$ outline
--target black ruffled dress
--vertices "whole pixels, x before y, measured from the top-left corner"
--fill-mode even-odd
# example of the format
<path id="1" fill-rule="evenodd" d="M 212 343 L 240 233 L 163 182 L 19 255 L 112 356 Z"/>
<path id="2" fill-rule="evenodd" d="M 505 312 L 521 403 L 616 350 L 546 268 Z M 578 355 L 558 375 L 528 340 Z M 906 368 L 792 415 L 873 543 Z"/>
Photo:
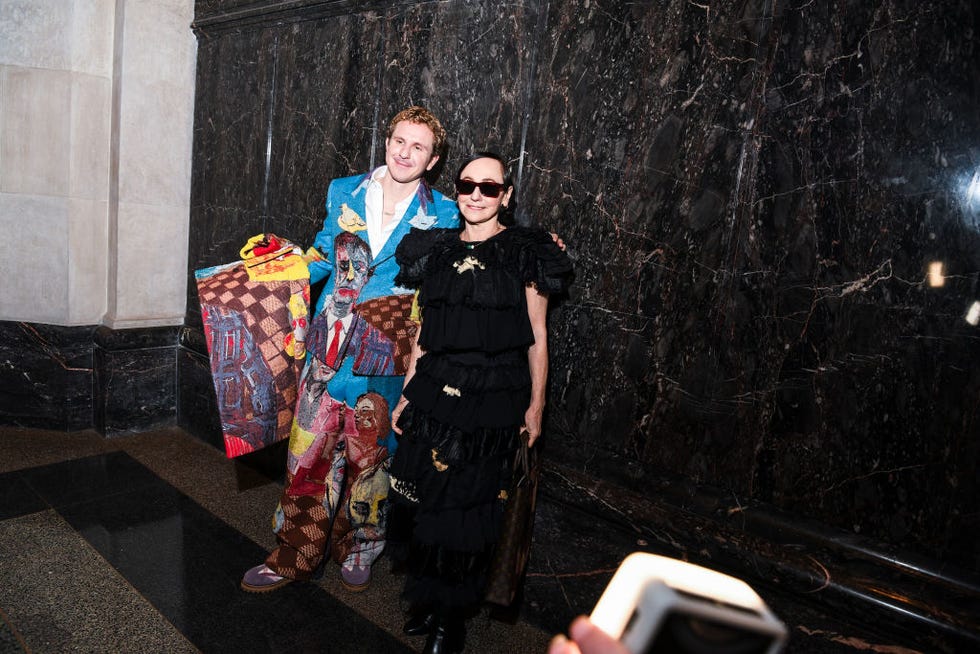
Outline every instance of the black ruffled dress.
<path id="1" fill-rule="evenodd" d="M 534 340 L 526 306 L 525 286 L 533 282 L 543 294 L 564 292 L 572 277 L 571 262 L 544 231 L 513 226 L 480 243 L 461 242 L 458 229 L 412 230 L 399 244 L 395 257 L 401 268 L 395 284 L 419 289 L 419 303 L 422 308 L 421 349 L 426 353 L 417 361 L 415 373 L 403 392 L 409 403 L 398 420 L 402 433 L 390 470 L 388 553 L 405 564 L 408 572 L 404 596 L 410 603 L 437 611 L 470 607 L 481 600 L 486 570 L 498 534 L 503 505 L 500 491 L 509 487 L 510 472 L 531 390 L 527 350 Z"/>

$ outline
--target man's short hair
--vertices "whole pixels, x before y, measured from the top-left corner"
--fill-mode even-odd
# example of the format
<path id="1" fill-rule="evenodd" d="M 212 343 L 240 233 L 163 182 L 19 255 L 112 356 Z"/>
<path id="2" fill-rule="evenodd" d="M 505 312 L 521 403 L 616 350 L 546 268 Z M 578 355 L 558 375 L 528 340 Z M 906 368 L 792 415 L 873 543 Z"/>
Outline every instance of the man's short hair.
<path id="1" fill-rule="evenodd" d="M 432 132 L 434 137 L 433 150 L 433 155 L 441 155 L 446 139 L 446 133 L 438 118 L 427 109 L 420 106 L 412 106 L 401 111 L 393 117 L 389 124 L 387 132 L 387 138 L 390 138 L 396 126 L 399 122 L 406 121 L 427 126 Z"/>

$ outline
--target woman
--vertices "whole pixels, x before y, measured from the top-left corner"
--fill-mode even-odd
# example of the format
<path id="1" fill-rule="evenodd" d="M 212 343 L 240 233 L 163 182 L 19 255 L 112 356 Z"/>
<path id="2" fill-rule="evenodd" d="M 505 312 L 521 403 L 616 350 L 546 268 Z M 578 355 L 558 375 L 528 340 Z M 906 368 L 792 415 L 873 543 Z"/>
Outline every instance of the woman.
<path id="1" fill-rule="evenodd" d="M 389 550 L 395 559 L 405 561 L 408 574 L 404 596 L 413 606 L 413 616 L 404 627 L 409 635 L 428 634 L 424 653 L 438 654 L 463 650 L 465 618 L 480 603 L 488 565 L 497 536 L 512 465 L 522 431 L 532 446 L 540 435 L 548 364 L 546 314 L 548 295 L 563 291 L 571 279 L 571 263 L 546 232 L 513 225 L 510 214 L 513 191 L 503 159 L 492 153 L 478 153 L 465 160 L 456 177 L 461 229 L 413 230 L 401 243 L 395 256 L 401 268 L 396 284 L 420 289 L 421 324 L 401 397 L 392 415 L 400 441 L 391 468 Z"/>

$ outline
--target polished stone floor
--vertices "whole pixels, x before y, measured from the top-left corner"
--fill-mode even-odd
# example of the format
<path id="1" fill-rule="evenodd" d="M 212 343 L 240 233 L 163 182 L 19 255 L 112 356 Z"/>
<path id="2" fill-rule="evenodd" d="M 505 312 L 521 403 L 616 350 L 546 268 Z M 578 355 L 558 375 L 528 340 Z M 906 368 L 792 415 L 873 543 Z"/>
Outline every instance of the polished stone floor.
<path id="1" fill-rule="evenodd" d="M 378 562 L 371 587 L 359 594 L 344 591 L 331 564 L 316 582 L 290 585 L 270 595 L 251 595 L 238 590 L 242 571 L 261 561 L 274 544 L 268 518 L 280 492 L 275 461 L 231 462 L 212 447 L 175 428 L 107 440 L 92 432 L 66 433 L 0 427 L 0 652 L 413 652 L 421 641 L 399 633 L 404 617 L 398 598 L 401 582 L 384 557 Z M 546 497 L 539 505 L 537 530 L 522 614 L 517 622 L 484 612 L 470 621 L 467 652 L 544 652 L 551 633 L 563 628 L 575 614 L 589 612 L 623 554 L 636 546 L 632 533 L 609 531 L 591 537 L 590 518 L 550 505 Z M 843 626 L 807 607 L 761 593 L 791 629 L 790 652 L 914 652 L 859 625 Z"/>

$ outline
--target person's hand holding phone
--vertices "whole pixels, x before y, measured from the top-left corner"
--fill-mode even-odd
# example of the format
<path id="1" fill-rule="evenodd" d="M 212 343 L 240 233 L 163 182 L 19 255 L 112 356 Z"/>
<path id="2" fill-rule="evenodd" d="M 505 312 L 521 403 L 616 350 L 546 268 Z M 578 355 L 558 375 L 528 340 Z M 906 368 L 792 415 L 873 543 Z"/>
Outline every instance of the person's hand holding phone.
<path id="1" fill-rule="evenodd" d="M 630 654 L 629 650 L 621 643 L 604 632 L 596 626 L 585 616 L 580 616 L 574 620 L 569 628 L 570 640 L 563 635 L 556 635 L 549 644 L 548 654 Z"/>

